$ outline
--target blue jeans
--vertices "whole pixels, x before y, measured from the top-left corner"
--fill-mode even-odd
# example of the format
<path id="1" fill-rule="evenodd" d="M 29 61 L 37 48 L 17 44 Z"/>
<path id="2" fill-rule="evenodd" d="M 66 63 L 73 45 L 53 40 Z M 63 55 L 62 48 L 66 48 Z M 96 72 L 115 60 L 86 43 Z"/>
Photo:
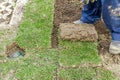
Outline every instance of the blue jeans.
<path id="1" fill-rule="evenodd" d="M 83 9 L 82 10 L 82 16 L 80 20 L 86 23 L 94 23 L 96 22 L 100 19 L 101 15 L 106 26 L 110 31 L 111 32 L 112 40 L 116 41 L 120 41 L 120 0 L 98 0 L 93 3 L 89 2 L 89 4 L 84 5 Z"/>

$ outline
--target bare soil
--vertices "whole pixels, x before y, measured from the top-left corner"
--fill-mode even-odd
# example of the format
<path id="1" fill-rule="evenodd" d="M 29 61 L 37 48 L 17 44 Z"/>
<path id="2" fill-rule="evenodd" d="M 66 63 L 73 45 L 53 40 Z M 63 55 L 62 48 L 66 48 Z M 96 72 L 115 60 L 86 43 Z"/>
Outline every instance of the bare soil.
<path id="1" fill-rule="evenodd" d="M 70 23 L 74 21 L 79 19 L 81 16 L 81 12 L 82 6 L 81 8 L 80 0 L 56 0 L 55 4 L 54 19 L 54 25 L 52 33 L 51 42 L 52 40 L 52 46 L 53 48 L 57 48 L 59 43 L 58 40 L 58 34 L 59 24 L 61 23 L 65 23 L 69 22 Z M 110 41 L 111 43 L 111 39 L 109 30 L 107 30 L 103 22 L 102 21 L 101 19 L 99 22 L 95 24 L 95 27 L 98 33 L 98 43 L 99 43 L 98 47 L 98 51 L 101 58 L 103 62 L 104 67 L 105 67 L 113 72 L 116 76 L 116 77 L 120 78 L 119 75 L 120 77 L 120 55 L 113 55 L 108 52 Z"/>

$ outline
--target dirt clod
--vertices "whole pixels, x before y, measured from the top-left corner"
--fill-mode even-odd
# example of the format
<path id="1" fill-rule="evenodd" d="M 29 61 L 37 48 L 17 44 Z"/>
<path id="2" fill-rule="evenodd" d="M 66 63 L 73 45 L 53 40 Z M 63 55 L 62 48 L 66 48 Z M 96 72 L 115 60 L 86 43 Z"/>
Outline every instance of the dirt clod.
<path id="1" fill-rule="evenodd" d="M 97 41 L 98 37 L 97 33 L 94 26 L 91 24 L 80 24 L 66 23 L 61 23 L 59 27 L 60 27 L 60 37 L 65 40 L 76 41 L 91 41 L 89 42 Z"/>

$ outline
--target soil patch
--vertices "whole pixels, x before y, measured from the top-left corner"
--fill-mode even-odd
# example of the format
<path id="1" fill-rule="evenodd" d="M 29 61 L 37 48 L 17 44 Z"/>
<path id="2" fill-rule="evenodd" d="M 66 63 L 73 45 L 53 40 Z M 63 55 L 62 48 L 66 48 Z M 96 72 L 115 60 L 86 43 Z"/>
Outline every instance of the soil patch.
<path id="1" fill-rule="evenodd" d="M 54 21 L 54 26 L 53 24 L 54 28 L 53 26 L 51 41 L 53 43 L 51 43 L 53 48 L 57 48 L 59 43 L 58 40 L 58 27 L 60 23 L 67 23 L 68 22 L 69 23 L 74 21 L 75 20 L 80 18 L 80 13 L 81 15 L 80 11 L 81 9 L 80 4 L 80 0 L 56 0 L 55 2 L 55 6 Z"/>
<path id="2" fill-rule="evenodd" d="M 15 42 L 11 43 L 11 44 L 6 46 L 6 48 L 5 53 L 8 58 L 17 58 L 21 56 L 24 56 L 25 54 L 25 49 L 21 48 L 17 43 L 18 42 Z"/>
<path id="3" fill-rule="evenodd" d="M 81 7 L 80 0 L 56 0 L 55 5 L 54 23 L 52 34 L 51 40 L 52 44 L 53 49 L 54 48 L 58 47 L 59 42 L 58 41 L 58 31 L 59 27 L 58 27 L 60 23 L 65 23 L 69 22 L 69 23 L 79 19 L 81 16 Z M 120 68 L 119 70 L 120 66 L 119 68 L 120 62 L 120 57 L 119 57 L 120 55 L 112 55 L 108 52 L 110 41 L 111 43 L 111 39 L 109 30 L 107 30 L 103 22 L 102 21 L 101 19 L 97 24 L 95 24 L 97 32 L 98 32 L 98 42 L 99 44 L 98 46 L 99 56 L 100 54 L 102 61 L 103 59 L 103 63 L 105 67 L 113 72 L 118 78 L 120 75 L 119 75 L 120 73 Z M 114 65 L 116 66 L 111 66 Z"/>

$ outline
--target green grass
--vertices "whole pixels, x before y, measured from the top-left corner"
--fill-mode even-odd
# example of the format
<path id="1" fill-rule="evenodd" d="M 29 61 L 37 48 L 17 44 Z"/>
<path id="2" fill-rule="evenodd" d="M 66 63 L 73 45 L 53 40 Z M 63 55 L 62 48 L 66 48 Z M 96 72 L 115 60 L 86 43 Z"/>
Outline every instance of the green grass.
<path id="1" fill-rule="evenodd" d="M 69 70 L 62 69 L 59 73 L 59 78 L 63 80 L 115 80 L 115 78 L 111 76 L 108 76 L 112 74 L 108 71 L 98 68 L 91 68 L 87 67 L 89 68 L 85 67 L 84 68 L 72 69 L 67 69 Z"/>
<path id="2" fill-rule="evenodd" d="M 53 78 L 54 72 L 56 68 L 55 61 L 54 63 L 55 57 L 53 55 L 57 54 L 53 51 L 51 52 L 52 51 L 47 51 L 52 53 L 50 53 L 50 54 L 44 51 L 45 52 L 37 53 L 34 55 L 30 55 L 32 56 L 28 57 L 22 61 L 22 62 L 21 64 L 21 60 L 19 66 L 15 75 L 16 77 L 22 80 L 41 80 L 39 79 L 46 80 L 51 80 Z M 46 56 L 47 55 L 49 56 Z"/>
<path id="3" fill-rule="evenodd" d="M 47 0 L 49 1 L 43 0 L 35 0 L 33 1 L 31 0 L 28 5 L 27 8 L 24 19 L 20 27 L 20 30 L 19 30 L 17 39 L 22 46 L 24 46 L 24 47 L 29 49 L 34 48 L 37 46 L 39 47 L 41 46 L 45 48 L 49 46 L 50 46 L 50 36 L 52 27 L 53 23 L 52 25 L 53 19 L 52 20 L 53 16 L 53 0 Z M 23 44 L 26 43 L 28 44 Z"/>
<path id="4" fill-rule="evenodd" d="M 61 49 L 51 49 L 50 43 L 51 32 L 53 25 L 54 2 L 54 1 L 55 0 L 29 0 L 29 2 L 26 7 L 26 9 L 23 20 L 19 27 L 19 29 L 16 40 L 20 46 L 26 49 L 26 53 L 25 57 L 15 60 L 8 59 L 6 60 L 4 56 L 0 56 L 0 80 L 1 80 L 6 77 L 7 74 L 10 74 L 10 70 L 14 70 L 15 71 L 12 76 L 12 79 L 9 80 L 13 80 L 13 78 L 16 78 L 20 80 L 52 80 L 54 75 L 57 75 L 58 73 L 58 77 L 62 78 L 62 80 L 87 80 L 114 80 L 116 79 L 112 76 L 111 72 L 104 70 L 102 70 L 98 68 L 97 71 L 100 71 L 100 74 L 97 74 L 98 76 L 97 78 L 96 74 L 96 69 L 90 68 L 84 68 L 72 69 L 72 68 L 67 70 L 63 69 L 57 73 L 56 74 L 56 70 L 59 66 L 61 64 L 65 66 L 77 65 L 85 63 L 90 63 L 97 64 L 101 63 L 100 57 L 98 56 L 97 47 L 97 43 L 81 42 L 60 41 L 60 45 Z M 0 33 L 1 34 L 3 34 L 4 33 Z"/>
<path id="5" fill-rule="evenodd" d="M 59 55 L 59 62 L 64 65 L 74 65 L 72 64 L 77 65 L 81 63 L 100 63 L 101 59 L 100 61 L 100 58 L 97 53 L 98 53 L 97 50 L 97 43 L 83 42 L 75 42 L 65 41 L 61 41 L 61 46 L 66 49 L 61 50 L 61 53 Z"/>

